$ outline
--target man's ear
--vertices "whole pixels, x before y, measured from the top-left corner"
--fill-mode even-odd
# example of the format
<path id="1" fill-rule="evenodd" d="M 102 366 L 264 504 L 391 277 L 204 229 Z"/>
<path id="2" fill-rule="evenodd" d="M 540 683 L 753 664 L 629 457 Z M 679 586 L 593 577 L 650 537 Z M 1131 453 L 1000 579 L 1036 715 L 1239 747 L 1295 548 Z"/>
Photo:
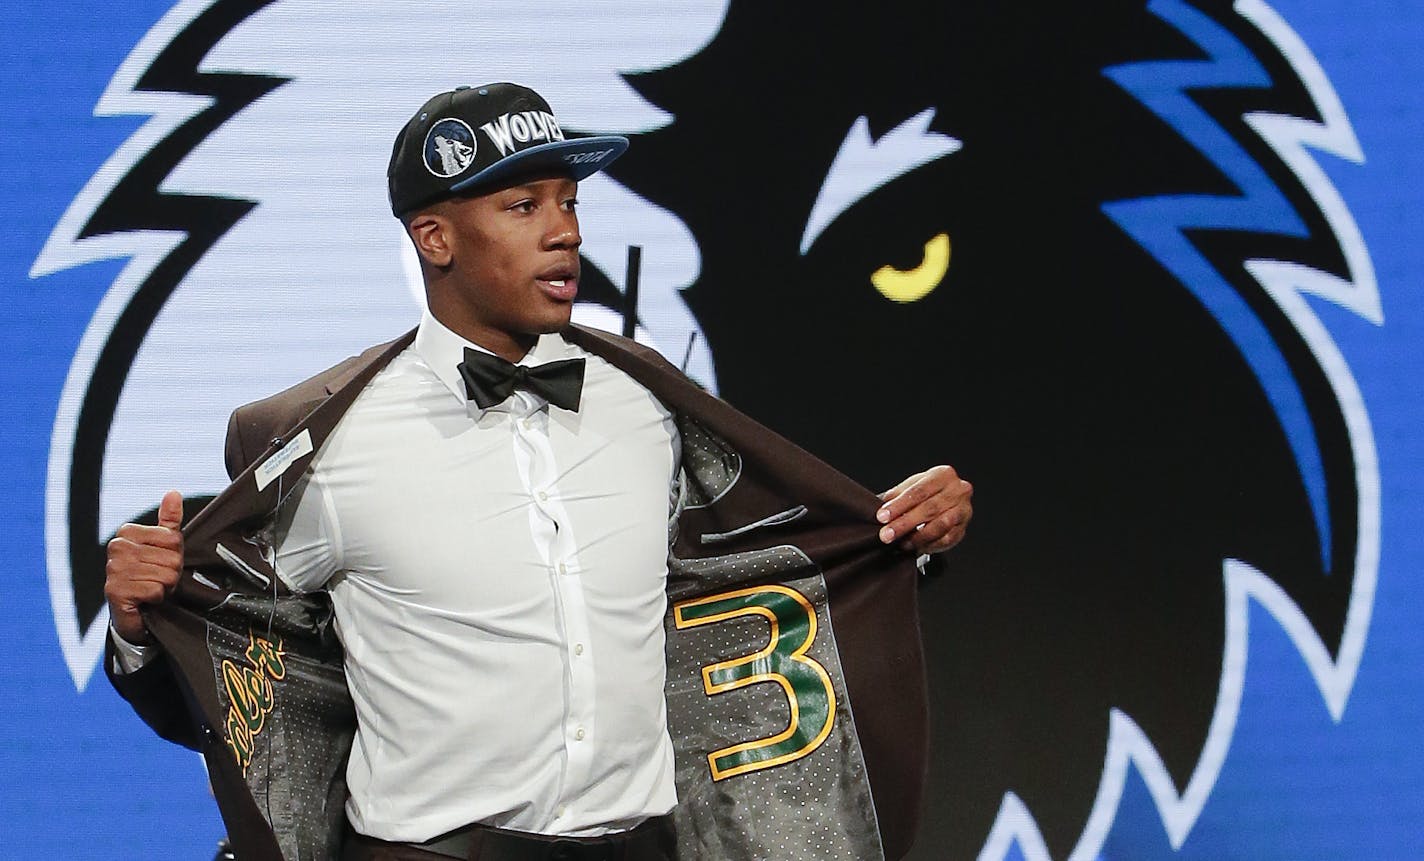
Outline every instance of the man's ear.
<path id="1" fill-rule="evenodd" d="M 407 230 L 420 256 L 430 265 L 442 269 L 450 265 L 453 257 L 453 251 L 450 245 L 450 226 L 448 221 L 439 215 L 431 212 L 425 212 L 414 215 L 407 225 Z"/>

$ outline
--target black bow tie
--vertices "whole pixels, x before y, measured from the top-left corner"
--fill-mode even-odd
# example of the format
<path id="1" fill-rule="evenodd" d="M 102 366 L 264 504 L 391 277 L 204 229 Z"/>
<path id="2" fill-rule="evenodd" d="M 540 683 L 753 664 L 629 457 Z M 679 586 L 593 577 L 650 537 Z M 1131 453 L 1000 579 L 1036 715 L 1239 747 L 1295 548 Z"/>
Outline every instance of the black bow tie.
<path id="1" fill-rule="evenodd" d="M 555 361 L 532 367 L 516 365 L 494 355 L 465 347 L 463 361 L 457 367 L 466 385 L 467 395 L 483 410 L 505 401 L 515 389 L 523 389 L 543 398 L 551 404 L 576 412 L 580 403 L 586 361 L 582 358 Z"/>

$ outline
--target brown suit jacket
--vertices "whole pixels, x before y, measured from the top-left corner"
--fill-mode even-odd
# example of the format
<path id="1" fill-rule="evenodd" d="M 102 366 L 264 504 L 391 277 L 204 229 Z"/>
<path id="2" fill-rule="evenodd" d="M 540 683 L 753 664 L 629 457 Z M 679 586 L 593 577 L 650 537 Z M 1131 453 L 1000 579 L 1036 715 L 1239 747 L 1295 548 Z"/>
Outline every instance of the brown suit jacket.
<path id="1" fill-rule="evenodd" d="M 916 605 L 916 570 L 909 556 L 878 542 L 875 495 L 696 386 L 652 350 L 601 331 L 572 326 L 564 337 L 628 373 L 677 414 L 684 442 L 683 470 L 692 495 L 670 538 L 667 697 L 677 756 L 679 842 L 683 857 L 780 858 L 777 846 L 805 846 L 809 857 L 898 858 L 908 852 L 918 825 L 927 758 L 928 720 Z M 413 332 L 346 361 L 286 391 L 233 412 L 225 460 L 234 482 L 185 527 L 185 572 L 174 598 L 148 612 L 148 624 L 167 657 L 130 676 L 109 675 L 116 688 L 160 735 L 203 751 L 238 858 L 333 858 L 341 832 L 345 761 L 355 724 L 325 594 L 288 596 L 268 560 L 272 515 L 366 383 L 413 340 Z M 715 694 L 706 676 L 712 665 L 775 646 L 777 627 L 753 622 L 738 630 L 746 645 L 732 652 L 681 612 L 710 600 L 772 602 L 791 596 L 775 613 L 805 605 L 808 637 L 799 657 L 781 648 L 785 676 L 774 669 Z M 821 739 L 796 736 L 798 695 L 801 725 L 814 728 L 817 702 L 829 705 Z M 710 754 L 741 749 L 719 771 Z"/>

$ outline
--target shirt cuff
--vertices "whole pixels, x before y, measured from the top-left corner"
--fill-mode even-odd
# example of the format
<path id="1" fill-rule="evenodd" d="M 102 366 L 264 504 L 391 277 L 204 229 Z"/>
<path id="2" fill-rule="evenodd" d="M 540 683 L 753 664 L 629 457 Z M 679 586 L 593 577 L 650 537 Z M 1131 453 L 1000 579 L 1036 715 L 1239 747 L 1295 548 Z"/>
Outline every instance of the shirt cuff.
<path id="1" fill-rule="evenodd" d="M 113 672 L 117 675 L 127 675 L 138 671 L 151 662 L 157 657 L 160 650 L 158 646 L 133 644 L 122 637 L 110 623 L 109 634 L 114 646 L 114 661 Z"/>

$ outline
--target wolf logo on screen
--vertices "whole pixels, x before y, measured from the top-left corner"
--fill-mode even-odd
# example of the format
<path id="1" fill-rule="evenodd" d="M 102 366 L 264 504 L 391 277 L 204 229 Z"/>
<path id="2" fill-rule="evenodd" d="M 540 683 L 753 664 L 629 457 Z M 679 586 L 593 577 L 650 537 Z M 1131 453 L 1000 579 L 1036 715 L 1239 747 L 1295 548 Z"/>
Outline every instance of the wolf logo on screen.
<path id="1" fill-rule="evenodd" d="M 1346 112 L 1309 48 L 1264 0 L 1156 0 L 1095 5 L 885 2 L 844 17 L 812 4 L 680 3 L 677 21 L 634 22 L 622 43 L 589 47 L 577 3 L 498 4 L 481 12 L 388 4 L 342 15 L 330 34 L 303 22 L 335 20 L 317 0 L 215 4 L 158 25 L 175 50 L 132 59 L 105 99 L 134 90 L 217 93 L 200 112 L 150 110 L 165 130 L 122 175 L 87 187 L 35 265 L 37 276 L 104 255 L 132 257 L 78 357 L 57 427 L 47 534 L 57 621 L 77 681 L 89 678 L 102 616 L 102 539 L 155 489 L 132 477 L 168 380 L 202 346 L 226 381 L 193 409 L 210 433 L 181 451 L 215 461 L 226 411 L 399 331 L 412 320 L 396 260 L 401 237 L 382 207 L 386 140 L 432 87 L 361 51 L 375 39 L 425 55 L 481 57 L 449 72 L 452 81 L 517 79 L 545 92 L 570 130 L 629 134 L 631 153 L 584 187 L 586 312 L 622 313 L 622 246 L 593 236 L 602 228 L 645 247 L 639 332 L 708 387 L 875 489 L 933 462 L 953 462 L 978 488 L 972 534 L 922 592 L 937 736 L 920 858 L 1095 858 L 1107 848 L 1123 785 L 1135 770 L 1149 789 L 1173 847 L 1185 842 L 1225 762 L 1245 684 L 1246 613 L 1264 606 L 1301 651 L 1332 717 L 1343 714 L 1367 634 L 1379 548 L 1379 477 L 1366 405 L 1319 309 L 1329 302 L 1377 325 L 1384 320 L 1368 252 L 1348 208 L 1315 159 L 1364 160 Z M 341 160 L 365 173 L 366 197 L 299 170 L 306 151 L 275 131 L 303 104 L 342 106 L 323 86 L 368 93 L 369 135 Z M 506 46 L 550 42 L 549 26 L 566 26 L 588 68 L 552 72 Z M 296 222 L 334 251 L 314 262 L 281 237 Z M 221 153 L 259 141 L 267 161 L 236 177 Z M 275 321 L 259 343 L 222 325 L 233 316 Z M 194 471 L 188 491 L 216 491 L 222 474 Z M 296 220 L 316 198 L 334 211 L 319 225 Z M 205 54 L 217 74 L 181 64 Z M 274 37 L 300 30 L 319 46 Z M 311 56 L 342 74 L 318 74 Z"/>

